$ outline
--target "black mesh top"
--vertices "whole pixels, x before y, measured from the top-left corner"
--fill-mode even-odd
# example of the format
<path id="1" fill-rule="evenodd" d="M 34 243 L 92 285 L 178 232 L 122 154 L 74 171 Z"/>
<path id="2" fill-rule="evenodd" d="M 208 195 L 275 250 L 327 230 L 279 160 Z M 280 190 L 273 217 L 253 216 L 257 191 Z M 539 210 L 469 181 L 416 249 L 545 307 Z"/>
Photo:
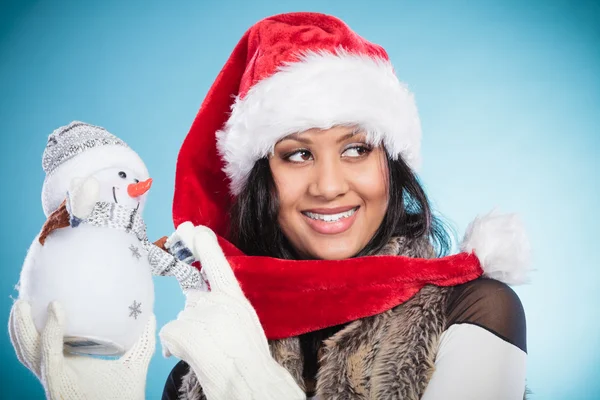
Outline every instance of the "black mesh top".
<path id="1" fill-rule="evenodd" d="M 524 310 L 518 296 L 508 285 L 493 279 L 480 278 L 476 280 L 454 287 L 449 299 L 447 309 L 447 328 L 454 324 L 469 323 L 485 329 L 526 352 L 526 326 Z"/>

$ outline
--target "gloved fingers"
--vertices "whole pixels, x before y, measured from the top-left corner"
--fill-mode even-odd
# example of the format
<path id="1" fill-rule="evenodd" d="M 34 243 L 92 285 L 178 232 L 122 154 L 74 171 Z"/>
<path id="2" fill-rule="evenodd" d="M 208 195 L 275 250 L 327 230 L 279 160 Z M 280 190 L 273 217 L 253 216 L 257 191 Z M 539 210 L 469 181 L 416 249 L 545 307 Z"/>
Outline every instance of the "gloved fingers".
<path id="1" fill-rule="evenodd" d="M 161 341 L 162 354 L 164 358 L 169 358 L 175 355 L 170 351 L 173 346 L 166 337 L 161 336 L 160 343 Z M 176 354 L 175 357 L 177 357 Z"/>
<path id="2" fill-rule="evenodd" d="M 206 302 L 206 296 L 209 296 L 208 292 L 197 288 L 190 288 L 184 291 L 186 298 L 184 309 L 178 313 L 177 319 L 185 318 L 185 315 L 187 315 L 187 310 L 192 309 L 196 309 L 200 306 L 203 307 Z"/>
<path id="3" fill-rule="evenodd" d="M 48 309 L 48 315 L 46 325 L 42 331 L 41 340 L 42 355 L 41 362 L 42 373 L 47 380 L 52 376 L 60 376 L 61 372 L 64 367 L 64 356 L 63 352 L 64 340 L 64 329 L 66 322 L 66 317 L 64 311 L 58 302 L 54 301 L 49 304 Z"/>
<path id="4" fill-rule="evenodd" d="M 222 292 L 237 297 L 245 298 L 237 280 L 229 263 L 225 257 L 221 248 L 213 231 L 204 226 L 196 226 L 195 231 L 193 253 L 199 260 L 202 266 L 202 270 L 206 275 L 212 292 Z"/>
<path id="5" fill-rule="evenodd" d="M 156 342 L 156 317 L 152 314 L 146 324 L 143 332 L 131 349 L 130 349 L 121 357 L 120 361 L 126 363 L 131 362 L 141 364 L 147 366 L 155 350 Z"/>
<path id="6" fill-rule="evenodd" d="M 165 358 L 173 356 L 185 361 L 185 353 L 180 344 L 178 338 L 177 333 L 177 326 L 175 323 L 178 321 L 173 321 L 163 326 L 159 333 L 159 336 L 162 348 L 162 353 Z"/>
<path id="7" fill-rule="evenodd" d="M 19 299 L 12 306 L 9 318 L 9 334 L 19 361 L 38 376 L 40 369 L 40 344 L 41 338 L 35 326 L 32 315 L 30 305 L 27 301 Z"/>
<path id="8" fill-rule="evenodd" d="M 216 324 L 225 331 L 232 331 L 241 330 L 248 333 L 253 332 L 245 337 L 247 344 L 266 354 L 270 354 L 268 342 L 261 324 L 255 311 L 249 302 L 244 298 L 241 299 L 237 297 L 233 298 L 230 294 L 218 292 L 209 293 L 195 289 L 190 289 L 185 292 L 186 296 L 186 301 L 185 308 L 177 315 L 177 322 L 192 321 L 196 324 L 201 323 Z M 229 324 L 226 329 L 224 324 Z"/>
<path id="9" fill-rule="evenodd" d="M 163 356 L 167 357 L 174 356 L 189 363 L 193 362 L 191 354 L 194 353 L 201 354 L 209 359 L 210 354 L 214 351 L 202 338 L 206 338 L 205 328 L 202 323 L 190 324 L 180 320 L 174 320 L 163 326 L 159 333 Z"/>
<path id="10" fill-rule="evenodd" d="M 172 236 L 177 236 L 189 250 L 193 253 L 193 241 L 195 233 L 194 232 L 194 226 L 192 222 L 188 221 L 181 223 L 176 229 L 176 233 Z M 176 239 L 171 239 L 174 241 Z"/>
<path id="11" fill-rule="evenodd" d="M 15 329 L 14 314 L 13 315 L 14 305 L 10 312 L 8 325 L 9 333 L 9 337 L 18 358 L 21 363 L 27 365 L 24 358 L 23 353 L 21 346 L 18 342 L 17 338 L 18 336 Z"/>
<path id="12" fill-rule="evenodd" d="M 223 381 L 223 377 L 229 377 L 233 376 L 231 369 L 233 365 L 233 357 L 227 353 L 220 342 L 214 338 L 223 334 L 218 328 L 211 331 L 211 327 L 204 324 L 189 324 L 176 320 L 168 323 L 161 330 L 159 334 L 164 356 L 168 357 L 172 355 L 181 360 L 185 361 L 197 374 L 200 382 L 209 382 L 213 384 L 202 386 L 208 399 L 220 399 L 231 398 L 228 396 L 210 395 L 211 389 L 215 389 L 215 383 Z M 216 393 L 222 393 L 225 389 L 222 384 L 218 384 Z M 246 398 L 247 396 L 235 397 L 238 398 Z"/>
<path id="13" fill-rule="evenodd" d="M 162 353 L 163 357 L 168 358 L 172 356 L 172 355 L 169 349 L 167 344 L 166 343 L 162 343 L 161 345 L 162 349 Z"/>
<path id="14" fill-rule="evenodd" d="M 23 354 L 23 350 L 18 340 L 18 336 L 17 330 L 15 324 L 16 324 L 15 319 L 18 305 L 17 307 L 16 302 L 11 309 L 9 317 L 8 330 L 9 328 L 9 337 L 16 353 L 17 357 L 21 363 L 28 367 L 28 363 L 25 358 Z"/>

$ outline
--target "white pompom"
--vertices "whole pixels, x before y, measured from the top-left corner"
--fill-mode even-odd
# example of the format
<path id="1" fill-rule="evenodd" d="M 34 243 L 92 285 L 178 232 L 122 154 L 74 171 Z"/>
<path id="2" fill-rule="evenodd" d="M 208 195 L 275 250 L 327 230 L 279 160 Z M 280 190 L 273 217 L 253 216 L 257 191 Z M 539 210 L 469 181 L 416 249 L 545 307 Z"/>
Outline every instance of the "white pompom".
<path id="1" fill-rule="evenodd" d="M 461 250 L 467 252 L 474 252 L 479 260 L 484 271 L 484 276 L 498 280 L 511 285 L 516 285 L 528 282 L 528 274 L 530 270 L 530 245 L 522 222 L 516 214 L 499 214 L 494 210 L 488 214 L 476 218 L 468 227 L 463 241 L 461 245 Z"/>

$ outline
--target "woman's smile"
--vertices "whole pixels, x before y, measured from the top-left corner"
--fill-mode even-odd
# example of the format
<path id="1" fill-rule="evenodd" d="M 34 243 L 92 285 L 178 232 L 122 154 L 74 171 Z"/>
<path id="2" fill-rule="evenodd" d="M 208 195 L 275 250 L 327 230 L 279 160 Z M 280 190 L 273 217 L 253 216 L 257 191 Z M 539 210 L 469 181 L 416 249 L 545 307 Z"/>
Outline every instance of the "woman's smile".
<path id="1" fill-rule="evenodd" d="M 342 207 L 327 209 L 322 208 L 304 211 L 302 213 L 308 225 L 316 232 L 322 234 L 330 235 L 342 233 L 351 228 L 357 216 L 360 206 L 353 206 L 349 207 Z"/>

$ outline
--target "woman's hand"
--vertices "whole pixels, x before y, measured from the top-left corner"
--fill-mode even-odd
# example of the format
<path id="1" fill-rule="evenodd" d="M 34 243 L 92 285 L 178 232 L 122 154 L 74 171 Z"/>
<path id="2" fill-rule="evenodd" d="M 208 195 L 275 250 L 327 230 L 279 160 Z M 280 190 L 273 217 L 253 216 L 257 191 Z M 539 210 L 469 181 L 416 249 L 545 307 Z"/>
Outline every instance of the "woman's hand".
<path id="1" fill-rule="evenodd" d="M 161 329 L 160 334 L 163 352 L 167 356 L 174 355 L 188 363 L 196 374 L 205 394 L 209 400 L 226 399 L 305 399 L 305 394 L 297 385 L 290 374 L 271 357 L 267 340 L 256 313 L 244 295 L 212 231 L 204 226 L 194 227 L 191 223 L 187 222 L 178 227 L 177 233 L 190 249 L 196 259 L 200 261 L 203 269 L 209 281 L 211 292 L 205 292 L 190 290 L 186 292 L 186 305 L 176 320 L 170 322 Z"/>
<path id="2" fill-rule="evenodd" d="M 57 302 L 49 304 L 47 322 L 41 334 L 39 334 L 34 324 L 29 303 L 23 300 L 17 300 L 11 310 L 9 322 L 9 333 L 19 361 L 35 374 L 43 385 L 48 399 L 74 400 L 87 399 L 115 399 L 140 400 L 144 399 L 145 382 L 149 363 L 155 348 L 155 318 L 152 314 L 143 333 L 134 346 L 118 360 L 108 360 L 63 353 L 63 341 L 66 316 L 63 310 Z"/>

